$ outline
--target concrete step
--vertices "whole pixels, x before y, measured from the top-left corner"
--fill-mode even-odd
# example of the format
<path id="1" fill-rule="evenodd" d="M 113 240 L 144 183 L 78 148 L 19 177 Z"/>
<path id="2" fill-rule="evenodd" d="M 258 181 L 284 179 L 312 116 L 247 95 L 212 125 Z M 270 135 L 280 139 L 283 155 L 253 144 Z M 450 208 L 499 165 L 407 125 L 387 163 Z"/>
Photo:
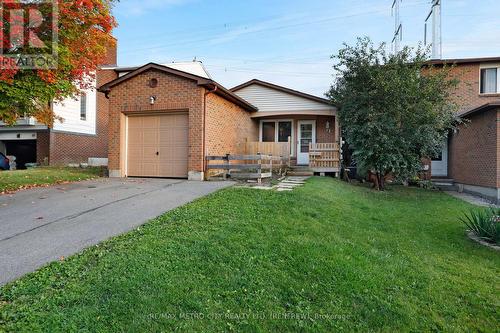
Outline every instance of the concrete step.
<path id="1" fill-rule="evenodd" d="M 289 168 L 292 170 L 310 170 L 309 166 L 290 166 Z"/>
<path id="2" fill-rule="evenodd" d="M 445 178 L 433 178 L 431 180 L 434 186 L 435 186 L 441 190 L 446 191 L 453 191 L 457 190 L 457 186 L 455 184 L 453 179 Z"/>
<path id="3" fill-rule="evenodd" d="M 454 179 L 448 178 L 432 178 L 431 180 L 434 184 L 434 182 L 445 183 L 454 183 Z"/>
<path id="4" fill-rule="evenodd" d="M 287 174 L 287 176 L 300 176 L 305 177 L 314 176 L 314 172 L 310 171 L 288 171 Z"/>

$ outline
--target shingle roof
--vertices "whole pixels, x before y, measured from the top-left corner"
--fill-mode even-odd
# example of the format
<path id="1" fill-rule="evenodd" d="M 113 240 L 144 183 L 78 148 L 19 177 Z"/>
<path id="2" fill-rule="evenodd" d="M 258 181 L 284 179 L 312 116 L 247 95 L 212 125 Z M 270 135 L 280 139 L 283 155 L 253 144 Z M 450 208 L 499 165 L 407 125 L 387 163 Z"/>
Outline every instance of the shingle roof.
<path id="1" fill-rule="evenodd" d="M 160 64 L 160 65 L 191 74 L 199 76 L 204 78 L 211 79 L 211 75 L 206 69 L 202 62 L 198 61 L 190 61 L 188 62 L 180 62 L 164 63 Z M 112 69 L 119 73 L 123 74 L 129 72 L 134 71 L 142 66 L 126 66 L 124 67 L 106 67 L 106 69 Z"/>
<path id="2" fill-rule="evenodd" d="M 426 63 L 431 65 L 448 64 L 455 64 L 476 63 L 496 62 L 500 62 L 500 57 L 484 57 L 482 58 L 468 58 L 446 59 L 435 59 L 427 61 Z"/>
<path id="3" fill-rule="evenodd" d="M 477 112 L 485 111 L 496 108 L 500 108 L 500 100 L 496 101 L 495 101 L 467 110 L 466 110 L 460 113 L 459 114 L 460 117 L 466 117 L 472 114 L 479 113 Z"/>

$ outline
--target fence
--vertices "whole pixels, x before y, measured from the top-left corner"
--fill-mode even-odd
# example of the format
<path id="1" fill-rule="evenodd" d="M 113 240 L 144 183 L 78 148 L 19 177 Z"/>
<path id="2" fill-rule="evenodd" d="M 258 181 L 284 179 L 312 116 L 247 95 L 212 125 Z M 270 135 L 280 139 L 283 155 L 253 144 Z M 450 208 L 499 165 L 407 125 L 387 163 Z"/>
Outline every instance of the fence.
<path id="1" fill-rule="evenodd" d="M 271 178 L 273 171 L 277 170 L 280 175 L 284 174 L 286 163 L 285 164 L 286 159 L 282 157 L 258 153 L 254 155 L 232 155 L 228 154 L 224 156 L 207 156 L 207 168 L 210 170 L 223 170 L 223 175 L 224 179 L 227 179 L 228 175 L 232 178 L 239 179 L 257 179 L 259 184 L 261 183 L 263 178 Z M 214 162 L 215 160 L 216 164 L 210 164 L 210 162 Z"/>
<path id="2" fill-rule="evenodd" d="M 246 154 L 251 155 L 257 155 L 258 153 L 262 153 L 274 156 L 280 156 L 288 160 L 288 164 L 290 165 L 291 148 L 291 140 L 289 137 L 288 142 L 246 142 Z"/>
<path id="3" fill-rule="evenodd" d="M 309 167 L 316 172 L 338 172 L 340 169 L 340 148 L 338 143 L 311 143 L 309 151 Z"/>

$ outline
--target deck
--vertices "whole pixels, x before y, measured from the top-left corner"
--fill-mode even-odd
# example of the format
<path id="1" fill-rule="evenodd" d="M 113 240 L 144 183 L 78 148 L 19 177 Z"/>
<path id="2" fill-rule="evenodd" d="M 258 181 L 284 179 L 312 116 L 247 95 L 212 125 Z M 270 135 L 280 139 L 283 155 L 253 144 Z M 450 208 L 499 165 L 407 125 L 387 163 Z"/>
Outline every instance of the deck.
<path id="1" fill-rule="evenodd" d="M 340 145 L 337 143 L 311 143 L 309 149 L 309 167 L 313 172 L 322 173 L 338 173 L 340 170 Z"/>

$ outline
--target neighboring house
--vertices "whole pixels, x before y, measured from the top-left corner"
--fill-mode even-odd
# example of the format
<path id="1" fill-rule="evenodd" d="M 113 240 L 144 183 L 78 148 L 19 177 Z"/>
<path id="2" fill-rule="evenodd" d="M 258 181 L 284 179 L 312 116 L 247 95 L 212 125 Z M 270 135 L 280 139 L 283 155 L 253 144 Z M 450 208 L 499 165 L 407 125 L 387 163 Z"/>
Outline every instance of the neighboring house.
<path id="1" fill-rule="evenodd" d="M 454 97 L 460 108 L 459 114 L 466 122 L 455 133 L 451 134 L 447 143 L 445 144 L 441 155 L 431 163 L 431 173 L 434 178 L 448 178 L 461 190 L 482 196 L 500 203 L 500 57 L 493 58 L 458 59 L 434 60 L 429 62 L 434 65 L 441 66 L 445 64 L 456 66 L 451 69 L 451 75 L 461 81 Z"/>
<path id="2" fill-rule="evenodd" d="M 51 104 L 55 115 L 62 118 L 62 122 L 56 120 L 52 129 L 32 118 L 21 118 L 15 126 L 5 126 L 0 121 L 0 152 L 16 156 L 18 168 L 23 168 L 26 163 L 39 163 L 45 165 L 66 165 L 70 163 L 77 163 L 88 162 L 88 158 L 98 158 L 98 162 L 106 164 L 108 152 L 108 101 L 102 94 L 98 94 L 96 89 L 90 89 L 83 92 L 81 96 L 65 99 L 64 101 Z M 102 85 L 111 80 L 115 79 L 117 74 L 112 70 L 101 67 L 96 74 L 95 87 Z M 110 48 L 104 66 L 116 66 L 116 48 Z"/>
<path id="3" fill-rule="evenodd" d="M 210 155 L 246 154 L 248 142 L 263 142 L 265 149 L 272 149 L 272 145 L 285 144 L 298 164 L 309 164 L 309 152 L 310 144 L 323 143 L 330 153 L 335 148 L 338 154 L 338 125 L 335 118 L 336 110 L 327 100 L 261 81 L 254 80 L 230 90 L 213 81 L 200 62 L 163 64 L 151 63 L 138 68 L 115 68 L 118 78 L 100 87 L 99 91 L 104 92 L 110 102 L 109 141 L 109 162 L 110 176 L 121 177 L 129 176 L 148 177 L 176 177 L 202 181 L 206 176 L 206 157 Z M 331 161 L 316 159 L 322 168 L 317 168 L 319 172 L 338 172 L 338 156 L 335 167 L 326 168 Z"/>

